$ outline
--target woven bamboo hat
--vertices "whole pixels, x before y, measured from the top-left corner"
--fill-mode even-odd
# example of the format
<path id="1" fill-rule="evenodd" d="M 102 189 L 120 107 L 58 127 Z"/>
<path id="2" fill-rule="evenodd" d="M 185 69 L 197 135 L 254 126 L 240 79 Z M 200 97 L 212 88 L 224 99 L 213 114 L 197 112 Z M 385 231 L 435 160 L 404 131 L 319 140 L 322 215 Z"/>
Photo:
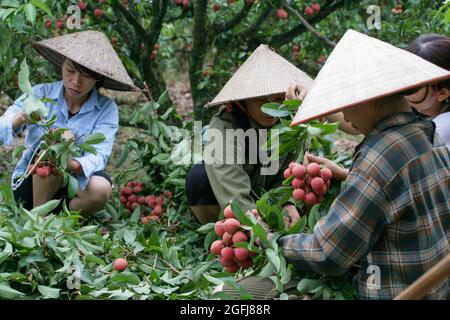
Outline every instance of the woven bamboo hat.
<path id="1" fill-rule="evenodd" d="M 431 63 L 413 54 L 382 41 L 349 29 L 344 35 L 332 52 L 316 78 L 313 86 L 306 96 L 292 122 L 292 126 L 333 113 L 358 104 L 368 102 L 410 89 L 450 78 L 450 72 Z"/>
<path id="2" fill-rule="evenodd" d="M 95 31 L 85 31 L 65 35 L 33 43 L 33 47 L 45 58 L 57 66 L 62 67 L 65 57 L 105 77 L 103 87 L 114 90 L 125 91 L 129 91 L 137 89 L 127 72 L 120 59 L 104 33 Z"/>
<path id="3" fill-rule="evenodd" d="M 266 45 L 260 45 L 233 75 L 218 94 L 208 105 L 209 107 L 223 104 L 229 102 L 278 94 L 282 94 L 286 92 L 290 84 L 296 81 L 302 84 L 309 84 L 313 81 L 309 76 L 272 50 Z"/>

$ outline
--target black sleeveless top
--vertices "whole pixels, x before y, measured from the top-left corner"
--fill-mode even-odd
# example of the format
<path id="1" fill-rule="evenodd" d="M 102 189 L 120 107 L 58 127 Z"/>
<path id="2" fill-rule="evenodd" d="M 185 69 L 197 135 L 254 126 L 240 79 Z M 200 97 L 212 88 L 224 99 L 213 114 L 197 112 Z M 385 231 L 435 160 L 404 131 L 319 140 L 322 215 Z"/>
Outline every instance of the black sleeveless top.
<path id="1" fill-rule="evenodd" d="M 75 113 L 70 113 L 72 112 L 68 111 L 68 115 L 69 119 L 71 118 L 79 113 L 79 111 Z"/>

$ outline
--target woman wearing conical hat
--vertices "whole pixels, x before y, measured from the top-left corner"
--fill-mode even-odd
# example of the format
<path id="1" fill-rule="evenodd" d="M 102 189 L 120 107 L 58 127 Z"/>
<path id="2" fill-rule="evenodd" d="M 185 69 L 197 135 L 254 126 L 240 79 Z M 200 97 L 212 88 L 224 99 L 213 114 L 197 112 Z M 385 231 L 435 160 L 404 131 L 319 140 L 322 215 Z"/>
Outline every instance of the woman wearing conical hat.
<path id="1" fill-rule="evenodd" d="M 260 141 L 235 142 L 234 137 L 226 134 L 227 130 L 233 132 L 240 129 L 246 132 L 262 132 L 273 127 L 280 120 L 261 112 L 261 105 L 270 102 L 283 102 L 287 86 L 295 79 L 300 79 L 301 83 L 312 81 L 306 74 L 270 49 L 265 45 L 261 45 L 245 62 L 236 72 L 208 106 L 222 106 L 211 121 L 208 131 L 208 137 L 209 141 L 205 149 L 203 162 L 195 165 L 189 173 L 186 182 L 188 200 L 197 219 L 201 223 L 217 221 L 220 209 L 224 208 L 233 199 L 245 210 L 255 207 L 255 196 L 262 188 L 269 190 L 283 181 L 282 170 L 291 161 L 295 159 L 295 155 L 289 155 L 279 160 L 277 171 L 266 174 L 262 173 L 262 162 L 257 154 L 257 161 L 251 161 L 249 154 L 257 148 Z M 298 217 L 298 213 L 294 206 L 289 204 L 285 206 L 294 222 Z M 209 158 L 206 154 L 215 147 L 217 154 Z M 240 156 L 246 157 L 240 162 L 226 157 Z"/>
<path id="2" fill-rule="evenodd" d="M 431 84 L 413 89 L 403 93 L 406 100 L 412 107 L 431 119 L 436 125 L 436 130 L 444 141 L 450 150 L 450 80 L 446 80 L 431 86 Z M 450 70 L 450 38 L 446 36 L 434 34 L 428 34 L 419 37 L 409 44 L 407 50 L 430 62 L 447 70 Z"/>
<path id="3" fill-rule="evenodd" d="M 54 116 L 58 117 L 53 128 L 67 128 L 67 138 L 73 137 L 78 141 L 94 133 L 101 133 L 106 137 L 105 141 L 94 146 L 98 154 L 86 153 L 76 158 L 69 158 L 67 168 L 69 172 L 76 176 L 79 183 L 79 189 L 75 197 L 68 201 L 69 208 L 73 210 L 81 210 L 83 214 L 92 214 L 103 208 L 112 192 L 112 182 L 104 171 L 113 146 L 115 135 L 119 125 L 118 107 L 114 101 L 100 94 L 98 88 L 104 87 L 109 89 L 127 91 L 136 88 L 106 36 L 102 32 L 86 31 L 66 35 L 34 43 L 34 48 L 46 59 L 61 68 L 62 79 L 56 82 L 36 85 L 33 89 L 33 94 L 38 98 L 49 98 L 56 103 L 44 102 L 49 109 L 48 119 Z M 38 148 L 44 132 L 40 126 L 29 124 L 29 119 L 23 108 L 25 94 L 12 105 L 0 119 L 0 141 L 6 144 L 11 144 L 14 136 L 27 128 L 25 143 L 26 149 L 14 170 L 12 177 L 13 186 L 19 177 L 24 174 Z M 31 175 L 19 185 L 13 188 L 15 199 L 23 203 L 25 208 L 30 209 L 44 203 L 53 198 L 59 199 L 67 196 L 67 188 L 62 188 L 62 176 L 53 176 L 43 179 L 35 175 Z"/>
<path id="4" fill-rule="evenodd" d="M 334 178 L 345 180 L 343 191 L 335 200 L 326 216 L 318 222 L 312 234 L 300 234 L 285 236 L 278 240 L 287 260 L 302 271 L 312 271 L 326 275 L 342 275 L 356 263 L 360 268 L 354 282 L 360 299 L 392 299 L 450 253 L 448 238 L 450 231 L 450 153 L 431 121 L 412 111 L 408 102 L 401 96 L 405 91 L 437 84 L 450 79 L 450 71 L 441 68 L 413 54 L 352 30 L 348 30 L 338 43 L 318 75 L 313 86 L 306 96 L 293 121 L 293 126 L 333 113 L 342 111 L 346 120 L 366 136 L 354 154 L 352 168 L 348 171 L 335 165 L 330 160 L 309 156 L 310 160 L 320 161 L 332 169 Z M 447 280 L 442 278 L 424 297 L 431 299 L 446 299 L 450 291 Z"/>
<path id="5" fill-rule="evenodd" d="M 446 80 L 434 85 L 429 84 L 426 86 L 418 87 L 403 93 L 403 95 L 409 104 L 424 115 L 431 118 L 436 125 L 436 130 L 444 141 L 450 150 L 450 80 Z M 450 70 L 450 38 L 446 36 L 434 34 L 428 34 L 420 36 L 410 43 L 406 50 L 430 62 L 447 70 Z M 310 88 L 308 85 L 294 83 L 289 86 L 286 96 L 287 99 L 294 99 L 303 100 Z M 332 121 L 339 121 L 344 124 L 344 120 L 342 112 L 327 117 Z M 346 126 L 346 133 L 359 133 L 351 129 Z"/>

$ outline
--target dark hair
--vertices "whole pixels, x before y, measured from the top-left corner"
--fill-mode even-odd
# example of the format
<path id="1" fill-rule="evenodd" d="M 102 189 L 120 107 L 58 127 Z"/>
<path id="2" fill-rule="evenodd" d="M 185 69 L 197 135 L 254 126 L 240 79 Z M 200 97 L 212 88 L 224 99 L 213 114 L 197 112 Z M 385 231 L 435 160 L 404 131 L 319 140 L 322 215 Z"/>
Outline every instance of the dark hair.
<path id="1" fill-rule="evenodd" d="M 442 35 L 434 34 L 428 34 L 426 35 L 422 35 L 420 36 L 410 43 L 406 50 L 438 66 L 442 68 L 450 71 L 450 38 Z M 440 89 L 445 88 L 450 89 L 450 79 L 437 83 L 437 88 Z"/>
<path id="2" fill-rule="evenodd" d="M 236 122 L 239 128 L 245 130 L 251 128 L 250 120 L 248 116 L 235 102 L 231 102 L 232 107 L 230 112 L 232 116 Z M 224 113 L 221 113 L 220 117 L 221 119 L 226 121 L 222 116 Z M 225 114 L 227 112 L 229 112 L 224 110 Z"/>
<path id="3" fill-rule="evenodd" d="M 69 60 L 75 69 L 84 76 L 87 77 L 91 78 L 97 81 L 96 86 L 97 90 L 98 89 L 103 86 L 104 80 L 104 76 L 100 75 L 100 74 L 85 67 L 71 60 Z"/>

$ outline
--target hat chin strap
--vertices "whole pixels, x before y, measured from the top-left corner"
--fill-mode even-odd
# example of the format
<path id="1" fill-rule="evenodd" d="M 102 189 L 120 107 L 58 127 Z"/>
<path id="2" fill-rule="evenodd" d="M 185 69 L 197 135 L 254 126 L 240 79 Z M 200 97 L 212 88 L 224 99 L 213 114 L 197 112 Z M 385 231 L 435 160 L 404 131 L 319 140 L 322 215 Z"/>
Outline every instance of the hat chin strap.
<path id="1" fill-rule="evenodd" d="M 240 102 L 240 101 L 235 100 L 237 101 L 232 101 L 227 103 L 226 106 L 226 111 L 231 113 L 234 107 L 235 106 L 236 106 L 242 110 L 246 115 L 248 115 L 247 111 L 244 107 Z"/>

